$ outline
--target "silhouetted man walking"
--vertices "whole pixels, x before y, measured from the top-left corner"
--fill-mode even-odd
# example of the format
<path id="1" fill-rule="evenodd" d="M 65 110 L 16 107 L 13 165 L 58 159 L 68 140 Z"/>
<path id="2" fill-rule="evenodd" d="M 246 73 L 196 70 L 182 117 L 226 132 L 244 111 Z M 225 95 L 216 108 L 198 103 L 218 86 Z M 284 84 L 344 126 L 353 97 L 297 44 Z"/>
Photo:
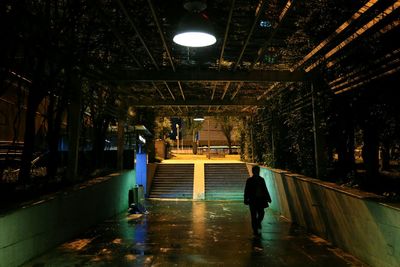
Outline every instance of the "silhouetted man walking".
<path id="1" fill-rule="evenodd" d="M 260 236 L 261 224 L 265 214 L 264 209 L 268 207 L 271 200 L 269 193 L 264 180 L 260 175 L 259 177 L 260 167 L 258 166 L 252 166 L 252 173 L 254 175 L 247 179 L 245 188 L 244 193 L 244 204 L 249 205 L 251 216 L 251 220 L 253 232 L 255 235 Z"/>

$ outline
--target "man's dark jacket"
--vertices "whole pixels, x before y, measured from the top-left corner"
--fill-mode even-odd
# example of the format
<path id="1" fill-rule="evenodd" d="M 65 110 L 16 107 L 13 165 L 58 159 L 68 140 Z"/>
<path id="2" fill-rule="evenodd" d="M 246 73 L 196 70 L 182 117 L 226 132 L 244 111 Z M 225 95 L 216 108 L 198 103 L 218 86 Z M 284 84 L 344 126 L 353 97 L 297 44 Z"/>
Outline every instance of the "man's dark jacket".
<path id="1" fill-rule="evenodd" d="M 271 198 L 263 178 L 259 176 L 253 176 L 247 179 L 244 194 L 244 204 L 249 205 L 261 206 L 265 208 L 269 206 L 268 203 L 271 203 Z"/>

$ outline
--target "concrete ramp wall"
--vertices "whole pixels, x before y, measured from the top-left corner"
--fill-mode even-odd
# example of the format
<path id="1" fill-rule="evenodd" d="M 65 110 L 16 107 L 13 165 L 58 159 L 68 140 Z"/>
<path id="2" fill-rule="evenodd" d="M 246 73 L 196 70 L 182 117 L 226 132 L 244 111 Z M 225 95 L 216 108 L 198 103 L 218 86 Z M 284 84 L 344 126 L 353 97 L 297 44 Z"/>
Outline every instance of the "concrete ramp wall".
<path id="1" fill-rule="evenodd" d="M 282 171 L 261 167 L 261 174 L 265 179 L 273 201 L 271 208 L 290 220 L 304 227 L 310 231 L 332 242 L 335 246 L 339 247 L 372 266 L 379 267 L 400 267 L 400 205 L 384 203 L 381 197 L 354 189 L 345 189 L 333 183 L 329 183 Z"/>
<path id="2" fill-rule="evenodd" d="M 59 244 L 72 238 L 81 232 L 96 224 L 125 210 L 128 208 L 128 191 L 136 184 L 135 173 L 133 170 L 120 174 L 115 174 L 99 178 L 73 188 L 69 190 L 58 193 L 28 204 L 18 209 L 5 214 L 0 214 L 0 267 L 11 267 L 20 265 L 34 257 L 39 255 Z"/>

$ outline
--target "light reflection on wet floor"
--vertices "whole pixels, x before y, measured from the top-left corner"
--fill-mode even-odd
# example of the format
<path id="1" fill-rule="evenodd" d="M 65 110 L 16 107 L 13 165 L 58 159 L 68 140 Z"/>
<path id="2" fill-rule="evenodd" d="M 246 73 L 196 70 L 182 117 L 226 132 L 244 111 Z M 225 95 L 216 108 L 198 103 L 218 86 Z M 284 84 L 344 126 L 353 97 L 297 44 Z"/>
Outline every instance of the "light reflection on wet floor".
<path id="1" fill-rule="evenodd" d="M 239 202 L 161 201 L 147 201 L 146 207 L 150 213 L 146 215 L 130 214 L 122 214 L 117 217 L 106 221 L 69 242 L 63 244 L 25 265 L 30 267 L 53 266 L 183 266 L 311 266 L 333 266 L 337 267 L 346 266 L 367 266 L 349 255 L 330 245 L 325 241 L 315 236 L 307 234 L 300 228 L 293 225 L 268 211 L 264 220 L 261 238 L 253 238 L 252 233 L 248 208 Z"/>

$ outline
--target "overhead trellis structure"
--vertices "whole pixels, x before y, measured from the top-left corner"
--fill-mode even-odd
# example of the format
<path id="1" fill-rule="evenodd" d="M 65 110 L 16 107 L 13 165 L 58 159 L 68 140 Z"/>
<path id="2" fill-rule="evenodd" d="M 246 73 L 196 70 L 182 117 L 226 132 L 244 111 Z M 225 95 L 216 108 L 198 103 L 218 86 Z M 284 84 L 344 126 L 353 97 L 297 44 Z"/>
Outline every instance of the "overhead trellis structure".
<path id="1" fill-rule="evenodd" d="M 73 68 L 79 72 L 79 76 L 93 83 L 100 83 L 114 89 L 120 99 L 127 100 L 130 106 L 157 106 L 157 112 L 166 115 L 189 115 L 192 108 L 207 114 L 230 113 L 249 114 L 258 106 L 262 106 L 277 93 L 302 82 L 311 83 L 315 77 L 325 82 L 334 94 L 342 94 L 368 86 L 372 83 L 382 81 L 392 84 L 398 79 L 399 66 L 399 13 L 400 1 L 391 0 L 339 1 L 320 0 L 302 1 L 289 0 L 257 1 L 226 0 L 208 1 L 204 15 L 208 17 L 216 32 L 217 44 L 202 48 L 186 48 L 173 43 L 172 38 L 180 20 L 184 14 L 183 1 L 137 0 L 89 0 L 76 2 L 54 1 L 29 2 L 23 7 L 4 4 L 5 18 L 12 21 L 25 13 L 25 19 L 16 23 L 28 31 L 18 37 L 17 25 L 5 32 L 18 42 L 14 47 L 22 47 L 31 37 L 48 39 L 46 46 L 41 48 L 49 53 L 51 64 L 64 68 Z M 32 81 L 34 74 L 18 56 L 18 52 L 14 51 L 16 61 L 2 69 L 11 78 L 22 77 Z M 47 28 L 47 32 L 36 31 L 41 28 Z M 74 26 L 68 26 L 72 20 Z"/>

